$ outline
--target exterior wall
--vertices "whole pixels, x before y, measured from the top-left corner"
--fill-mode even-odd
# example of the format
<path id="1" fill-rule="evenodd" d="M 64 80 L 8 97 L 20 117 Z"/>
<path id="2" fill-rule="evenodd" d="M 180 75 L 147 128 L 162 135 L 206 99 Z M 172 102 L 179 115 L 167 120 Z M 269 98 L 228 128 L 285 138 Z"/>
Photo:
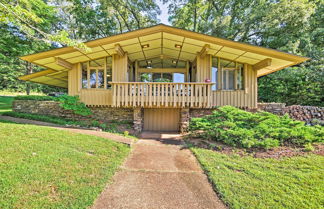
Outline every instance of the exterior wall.
<path id="1" fill-rule="evenodd" d="M 133 122 L 134 116 L 134 110 L 131 108 L 124 108 L 102 107 L 90 107 L 94 115 L 88 116 L 82 116 L 74 114 L 72 111 L 64 109 L 60 107 L 58 102 L 52 101 L 44 101 L 22 100 L 15 100 L 13 103 L 13 111 L 17 112 L 28 113 L 32 113 L 37 114 L 54 116 L 61 117 L 69 119 L 78 120 L 90 120 L 94 119 L 105 122 L 118 121 L 126 121 Z"/>
<path id="2" fill-rule="evenodd" d="M 71 95 L 77 95 L 79 94 L 79 90 L 81 85 L 80 84 L 81 76 L 80 78 L 81 73 L 79 73 L 79 64 L 74 64 L 72 69 L 69 71 L 68 72 L 68 94 Z"/>
<path id="3" fill-rule="evenodd" d="M 116 54 L 114 54 L 113 57 L 112 81 L 115 82 L 127 82 L 128 80 L 128 72 L 127 74 L 128 66 L 128 57 L 126 53 L 126 55 L 122 57 Z"/>
<path id="4" fill-rule="evenodd" d="M 197 67 L 196 78 L 196 82 L 205 82 L 205 79 L 211 79 L 211 55 L 207 55 L 203 57 L 202 57 L 198 55 L 197 58 Z"/>
<path id="5" fill-rule="evenodd" d="M 253 70 L 251 65 L 246 64 L 244 68 L 244 90 L 220 90 L 212 91 L 211 94 L 212 106 L 219 106 L 230 105 L 241 108 L 257 108 L 257 72 Z M 92 106 L 113 106 L 113 91 L 110 89 L 81 89 L 81 73 L 79 69 L 79 64 L 75 64 L 72 70 L 70 70 L 68 74 L 69 80 L 68 84 L 69 90 L 68 88 L 69 95 L 79 95 L 82 102 Z M 121 58 L 118 54 L 113 55 L 113 82 L 128 82 L 128 58 L 127 54 Z M 203 57 L 199 56 L 196 58 L 197 68 L 195 82 L 204 82 L 206 78 L 211 78 L 211 55 L 207 55 Z"/>

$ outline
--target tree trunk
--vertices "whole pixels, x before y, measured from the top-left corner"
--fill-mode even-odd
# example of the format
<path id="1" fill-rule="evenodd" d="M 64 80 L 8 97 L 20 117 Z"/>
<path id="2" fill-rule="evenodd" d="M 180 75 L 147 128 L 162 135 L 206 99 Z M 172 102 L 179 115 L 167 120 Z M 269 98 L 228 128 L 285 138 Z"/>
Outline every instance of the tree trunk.
<path id="1" fill-rule="evenodd" d="M 27 62 L 26 63 L 26 74 L 30 74 L 34 72 L 33 71 L 31 63 Z M 31 86 L 30 88 L 30 83 L 28 82 L 26 82 L 26 94 L 29 95 L 30 95 L 30 90 Z"/>

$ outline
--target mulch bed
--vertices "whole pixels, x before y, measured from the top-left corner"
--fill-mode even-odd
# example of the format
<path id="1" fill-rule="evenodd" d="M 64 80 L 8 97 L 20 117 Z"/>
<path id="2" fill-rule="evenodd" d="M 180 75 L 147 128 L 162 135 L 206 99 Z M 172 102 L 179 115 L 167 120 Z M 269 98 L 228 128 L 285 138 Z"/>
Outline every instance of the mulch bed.
<path id="1" fill-rule="evenodd" d="M 256 158 L 273 158 L 278 159 L 284 157 L 303 156 L 311 153 L 320 155 L 324 157 L 324 144 L 317 144 L 313 145 L 315 151 L 305 151 L 304 147 L 300 147 L 282 146 L 267 150 L 254 148 L 250 149 L 245 149 L 232 147 L 222 143 L 210 141 L 204 139 L 198 138 L 186 138 L 185 141 L 190 144 L 194 146 L 202 148 L 211 150 L 225 154 L 237 154 L 241 156 L 252 156 Z"/>

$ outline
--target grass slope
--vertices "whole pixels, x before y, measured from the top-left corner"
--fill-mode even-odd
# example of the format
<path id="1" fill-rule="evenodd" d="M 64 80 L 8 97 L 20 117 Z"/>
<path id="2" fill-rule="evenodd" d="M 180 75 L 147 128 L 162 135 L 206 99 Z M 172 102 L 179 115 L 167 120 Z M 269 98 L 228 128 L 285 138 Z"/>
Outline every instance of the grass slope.
<path id="1" fill-rule="evenodd" d="M 228 155 L 200 148 L 190 148 L 196 156 L 220 195 L 226 204 L 233 208 L 312 208 L 316 209 L 323 208 L 324 196 L 324 178 L 323 174 L 324 166 L 324 157 L 317 155 L 310 155 L 302 157 L 296 157 L 279 159 L 266 159 L 247 157 L 241 157 L 237 155 Z"/>
<path id="2" fill-rule="evenodd" d="M 4 112 L 11 111 L 12 109 L 12 104 L 14 97 L 8 96 L 0 96 L 0 115 Z"/>
<path id="3" fill-rule="evenodd" d="M 129 146 L 98 137 L 78 134 L 68 132 L 45 127 L 39 127 L 31 125 L 25 125 L 9 123 L 0 120 L 0 208 L 86 208 L 91 205 L 128 154 L 130 150 Z"/>

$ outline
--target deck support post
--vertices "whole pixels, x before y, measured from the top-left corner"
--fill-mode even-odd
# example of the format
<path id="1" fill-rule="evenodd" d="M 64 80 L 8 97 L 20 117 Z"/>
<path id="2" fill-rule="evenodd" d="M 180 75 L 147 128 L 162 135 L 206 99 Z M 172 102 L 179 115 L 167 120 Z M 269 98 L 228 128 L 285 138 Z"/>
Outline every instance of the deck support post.
<path id="1" fill-rule="evenodd" d="M 137 135 L 141 133 L 143 128 L 143 108 L 139 107 L 137 107 L 133 109 L 133 127 L 135 131 L 136 136 Z"/>
<path id="2" fill-rule="evenodd" d="M 188 108 L 181 108 L 180 111 L 180 132 L 182 133 L 184 133 L 188 132 L 190 117 L 190 109 Z"/>

